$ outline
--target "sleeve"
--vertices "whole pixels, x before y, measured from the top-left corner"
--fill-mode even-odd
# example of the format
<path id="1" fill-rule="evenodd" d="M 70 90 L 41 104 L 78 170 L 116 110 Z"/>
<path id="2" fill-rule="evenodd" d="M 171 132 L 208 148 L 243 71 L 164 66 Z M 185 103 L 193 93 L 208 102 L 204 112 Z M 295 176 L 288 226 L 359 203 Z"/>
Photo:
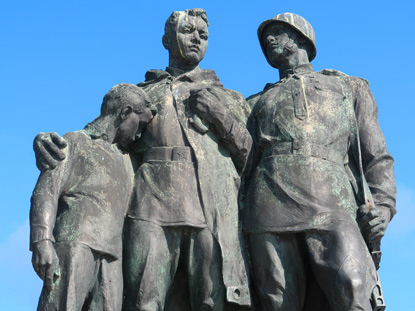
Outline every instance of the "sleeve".
<path id="1" fill-rule="evenodd" d="M 248 104 L 240 93 L 231 90 L 215 88 L 211 90 L 212 92 L 218 99 L 224 109 L 223 113 L 213 113 L 209 121 L 213 126 L 226 149 L 228 149 L 231 154 L 234 163 L 239 172 L 243 170 L 252 145 L 252 139 L 246 127 L 247 118 L 250 111 Z"/>
<path id="2" fill-rule="evenodd" d="M 42 240 L 50 240 L 54 243 L 53 230 L 55 223 L 58 206 L 58 201 L 66 186 L 68 181 L 68 176 L 71 170 L 70 167 L 72 151 L 71 145 L 67 135 L 64 136 L 68 143 L 68 157 L 64 160 L 58 163 L 57 167 L 53 170 L 48 170 L 41 172 L 31 198 L 30 219 L 30 250 L 32 250 L 34 242 L 35 243 Z"/>
<path id="3" fill-rule="evenodd" d="M 256 118 L 258 114 L 259 106 L 257 104 L 264 92 L 263 91 L 247 98 L 246 100 L 251 110 L 247 123 L 247 128 L 252 138 L 252 145 L 246 164 L 242 177 L 241 187 L 240 194 L 240 201 L 241 209 L 243 209 L 247 190 L 248 192 L 250 182 L 256 168 L 262 156 L 262 152 L 259 146 L 259 139 L 257 122 Z"/>
<path id="4" fill-rule="evenodd" d="M 388 209 L 392 218 L 396 212 L 396 189 L 394 175 L 394 160 L 387 149 L 384 137 L 378 122 L 378 108 L 375 100 L 369 88 L 368 82 L 360 78 L 352 77 L 351 84 L 353 93 L 355 110 L 359 132 L 360 143 L 363 171 L 366 180 L 374 200 L 375 206 L 382 208 Z"/>

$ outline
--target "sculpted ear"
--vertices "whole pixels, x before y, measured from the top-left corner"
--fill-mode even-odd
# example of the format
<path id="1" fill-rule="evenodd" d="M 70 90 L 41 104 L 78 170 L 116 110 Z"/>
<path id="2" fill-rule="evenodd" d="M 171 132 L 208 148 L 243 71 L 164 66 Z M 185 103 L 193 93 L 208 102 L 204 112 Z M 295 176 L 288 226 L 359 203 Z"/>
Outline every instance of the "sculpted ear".
<path id="1" fill-rule="evenodd" d="M 131 106 L 127 106 L 123 108 L 121 112 L 121 116 L 120 114 L 122 120 L 125 120 L 130 113 L 132 113 L 133 110 Z"/>
<path id="2" fill-rule="evenodd" d="M 163 45 L 166 50 L 169 50 L 169 42 L 168 37 L 167 35 L 163 35 L 162 40 Z"/>

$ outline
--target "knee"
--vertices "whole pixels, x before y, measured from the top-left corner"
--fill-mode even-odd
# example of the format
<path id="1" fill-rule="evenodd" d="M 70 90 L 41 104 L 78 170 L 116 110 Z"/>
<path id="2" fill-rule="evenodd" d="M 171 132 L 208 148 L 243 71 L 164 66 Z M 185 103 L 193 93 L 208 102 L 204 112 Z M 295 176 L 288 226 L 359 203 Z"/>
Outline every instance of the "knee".
<path id="1" fill-rule="evenodd" d="M 350 257 L 348 257 L 339 271 L 336 280 L 339 287 L 343 289 L 344 293 L 349 296 L 360 294 L 364 288 L 365 280 L 365 274 L 364 276 L 365 271 L 360 270 L 357 261 Z"/>
<path id="2" fill-rule="evenodd" d="M 362 275 L 349 275 L 349 276 L 344 278 L 344 282 L 343 283 L 345 287 L 349 289 L 350 292 L 355 293 L 361 293 L 363 289 L 364 285 L 363 278 L 360 276 Z"/>

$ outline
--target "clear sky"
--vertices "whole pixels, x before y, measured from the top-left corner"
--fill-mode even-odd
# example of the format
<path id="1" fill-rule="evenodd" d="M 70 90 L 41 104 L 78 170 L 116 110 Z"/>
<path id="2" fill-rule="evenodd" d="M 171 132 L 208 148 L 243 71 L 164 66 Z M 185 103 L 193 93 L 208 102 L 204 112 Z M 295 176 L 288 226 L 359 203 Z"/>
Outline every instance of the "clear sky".
<path id="1" fill-rule="evenodd" d="M 410 0 L 383 1 L 361 0 L 337 1 L 231 1 L 143 1 L 92 1 L 24 1 L 3 0 L 0 12 L 0 100 L 3 117 L 0 134 L 0 204 L 2 212 L 0 219 L 0 310 L 26 311 L 35 310 L 42 283 L 33 270 L 28 246 L 29 231 L 28 220 L 30 197 L 38 176 L 31 143 L 38 132 L 55 131 L 62 135 L 66 132 L 81 129 L 98 115 L 102 97 L 114 85 L 122 82 L 137 83 L 143 81 L 147 69 L 163 69 L 167 66 L 168 56 L 161 43 L 165 21 L 172 11 L 198 7 L 206 9 L 210 23 L 209 49 L 200 66 L 205 69 L 214 69 L 225 87 L 239 91 L 246 97 L 262 90 L 266 83 L 278 81 L 278 72 L 265 61 L 258 43 L 256 31 L 261 22 L 283 12 L 292 12 L 302 15 L 313 25 L 317 38 L 317 56 L 313 63 L 315 70 L 329 68 L 368 79 L 379 106 L 379 121 L 385 135 L 389 151 L 396 159 L 395 172 L 398 189 L 397 214 L 390 225 L 383 241 L 383 255 L 380 272 L 389 311 L 412 310 L 415 285 L 414 259 L 415 255 L 415 157 L 414 84 L 414 6 Z"/>

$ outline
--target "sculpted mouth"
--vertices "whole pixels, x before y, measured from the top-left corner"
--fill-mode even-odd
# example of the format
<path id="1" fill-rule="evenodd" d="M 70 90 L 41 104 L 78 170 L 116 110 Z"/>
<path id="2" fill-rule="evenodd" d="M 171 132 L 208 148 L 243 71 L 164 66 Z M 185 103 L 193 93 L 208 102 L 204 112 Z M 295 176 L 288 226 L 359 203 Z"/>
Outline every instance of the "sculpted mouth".
<path id="1" fill-rule="evenodd" d="M 200 50 L 198 46 L 192 46 L 188 49 L 191 51 L 195 52 L 199 52 Z"/>

